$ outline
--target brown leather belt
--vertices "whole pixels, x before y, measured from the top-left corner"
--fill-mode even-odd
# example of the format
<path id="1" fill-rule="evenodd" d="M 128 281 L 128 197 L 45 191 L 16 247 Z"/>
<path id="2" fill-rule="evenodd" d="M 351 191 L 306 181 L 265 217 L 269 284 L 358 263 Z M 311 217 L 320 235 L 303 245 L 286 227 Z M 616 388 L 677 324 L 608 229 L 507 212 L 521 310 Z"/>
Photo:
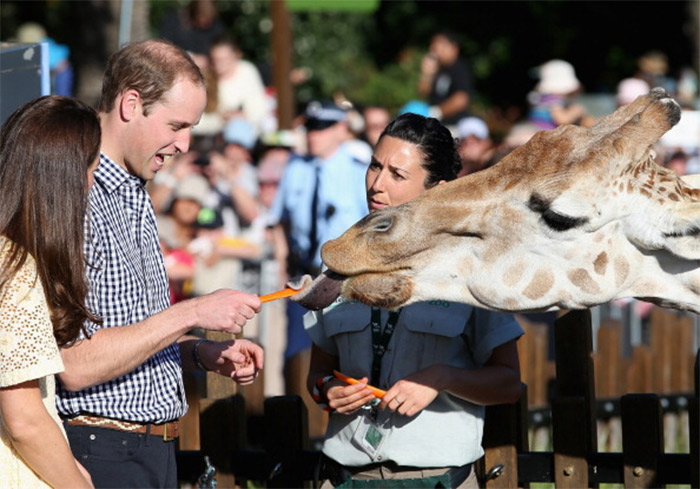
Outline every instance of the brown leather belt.
<path id="1" fill-rule="evenodd" d="M 80 415 L 66 420 L 67 424 L 73 426 L 88 426 L 112 429 L 132 433 L 147 434 L 162 437 L 164 441 L 170 441 L 176 439 L 179 435 L 179 419 L 161 424 L 137 423 L 123 421 L 114 419 L 88 415 Z"/>

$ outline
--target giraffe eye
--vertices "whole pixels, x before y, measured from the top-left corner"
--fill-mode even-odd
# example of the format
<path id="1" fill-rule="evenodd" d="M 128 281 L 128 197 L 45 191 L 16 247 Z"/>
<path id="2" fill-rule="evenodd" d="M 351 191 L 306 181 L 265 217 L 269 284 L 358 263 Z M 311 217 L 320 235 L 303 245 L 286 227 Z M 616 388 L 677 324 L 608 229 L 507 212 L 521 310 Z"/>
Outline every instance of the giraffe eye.
<path id="1" fill-rule="evenodd" d="M 583 225 L 588 222 L 588 218 L 578 218 L 564 215 L 553 211 L 550 207 L 551 201 L 544 199 L 540 194 L 532 194 L 527 205 L 534 212 L 539 213 L 547 226 L 556 231 L 561 232 L 569 230 Z"/>
<path id="2" fill-rule="evenodd" d="M 548 209 L 542 212 L 542 217 L 547 226 L 556 231 L 564 231 L 581 226 L 589 220 L 585 218 L 577 218 L 556 213 L 550 209 Z"/>

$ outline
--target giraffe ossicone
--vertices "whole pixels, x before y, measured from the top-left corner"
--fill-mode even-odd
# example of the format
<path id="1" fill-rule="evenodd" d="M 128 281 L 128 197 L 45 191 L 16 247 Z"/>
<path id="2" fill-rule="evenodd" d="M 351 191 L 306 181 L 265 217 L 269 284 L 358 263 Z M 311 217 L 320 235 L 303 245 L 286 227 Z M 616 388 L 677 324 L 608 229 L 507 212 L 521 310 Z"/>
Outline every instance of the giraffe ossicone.
<path id="1" fill-rule="evenodd" d="M 409 203 L 372 213 L 322 248 L 322 258 L 329 269 L 293 298 L 310 309 L 324 307 L 340 296 L 372 305 L 395 308 L 415 302 L 438 299 L 466 303 L 493 310 L 516 312 L 587 308 L 625 297 L 635 297 L 666 307 L 700 312 L 700 193 L 671 170 L 655 164 L 652 146 L 681 118 L 680 106 L 661 89 L 657 88 L 602 119 L 590 129 L 571 125 L 537 133 L 532 139 L 486 170 L 434 187 Z"/>

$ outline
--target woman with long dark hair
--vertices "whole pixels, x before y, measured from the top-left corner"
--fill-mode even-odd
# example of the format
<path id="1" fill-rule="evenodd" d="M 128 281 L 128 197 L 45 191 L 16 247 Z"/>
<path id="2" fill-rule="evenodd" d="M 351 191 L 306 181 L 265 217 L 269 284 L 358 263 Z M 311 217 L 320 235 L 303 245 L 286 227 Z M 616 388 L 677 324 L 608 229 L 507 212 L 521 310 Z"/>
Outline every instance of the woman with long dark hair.
<path id="1" fill-rule="evenodd" d="M 73 457 L 55 407 L 54 374 L 63 371 L 59 347 L 68 347 L 80 338 L 85 320 L 98 321 L 85 305 L 87 288 L 83 244 L 87 198 L 94 171 L 98 164 L 101 130 L 96 112 L 78 100 L 59 96 L 47 96 L 33 100 L 15 111 L 4 124 L 0 136 L 0 440 L 0 473 L 8 487 L 93 487 L 89 475 Z"/>
<path id="2" fill-rule="evenodd" d="M 311 312 L 305 319 L 305 326 L 313 341 L 308 386 L 312 397 L 323 407 L 331 411 L 328 428 L 323 444 L 322 489 L 337 487 L 389 488 L 393 487 L 473 489 L 479 487 L 472 464 L 484 454 L 481 443 L 485 405 L 515 402 L 520 395 L 521 387 L 516 341 L 523 331 L 511 315 L 482 310 L 468 305 L 439 301 L 421 302 L 396 310 L 370 307 L 355 301 L 340 299 L 322 311 Z M 454 140 L 449 130 L 436 119 L 407 112 L 390 122 L 378 140 L 365 180 L 368 207 L 371 213 L 409 202 L 431 188 L 456 178 L 461 165 Z M 337 371 L 358 379 L 360 383 L 348 384 L 333 374 Z M 380 402 L 370 385 L 386 391 Z"/>

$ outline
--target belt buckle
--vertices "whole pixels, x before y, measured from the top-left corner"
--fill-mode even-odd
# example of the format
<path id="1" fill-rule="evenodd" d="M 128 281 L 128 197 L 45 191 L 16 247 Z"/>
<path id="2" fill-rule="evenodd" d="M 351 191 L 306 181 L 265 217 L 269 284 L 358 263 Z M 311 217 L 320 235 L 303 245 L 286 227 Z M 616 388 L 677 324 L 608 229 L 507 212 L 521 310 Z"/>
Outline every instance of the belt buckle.
<path id="1" fill-rule="evenodd" d="M 163 441 L 166 442 L 171 441 L 175 439 L 175 437 L 171 436 L 168 435 L 168 427 L 169 423 L 165 423 L 163 426 L 164 428 L 163 437 Z"/>

